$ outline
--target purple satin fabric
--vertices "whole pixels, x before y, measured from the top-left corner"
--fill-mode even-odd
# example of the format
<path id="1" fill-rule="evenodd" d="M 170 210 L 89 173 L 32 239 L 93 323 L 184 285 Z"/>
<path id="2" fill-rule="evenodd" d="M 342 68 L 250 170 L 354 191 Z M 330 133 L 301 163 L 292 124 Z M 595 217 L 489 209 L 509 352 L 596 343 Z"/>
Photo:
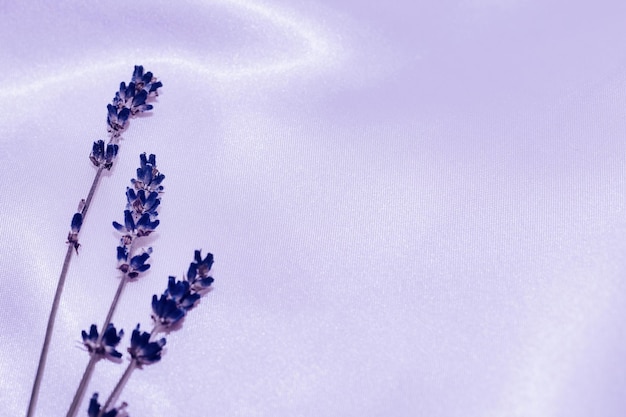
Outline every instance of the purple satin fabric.
<path id="1" fill-rule="evenodd" d="M 127 333 L 120 347 L 124 353 L 136 323 L 149 329 L 151 296 L 163 292 L 169 275 L 182 276 L 197 249 L 215 254 L 214 289 L 185 320 L 182 330 L 170 334 L 162 362 L 135 372 L 122 395 L 131 416 L 242 416 L 621 417 L 626 411 L 626 207 L 626 71 L 625 5 L 617 1 L 584 2 L 500 0 L 467 0 L 432 2 L 311 1 L 221 1 L 0 2 L 0 328 L 0 416 L 17 416 L 25 412 L 72 215 L 94 176 L 88 156 L 93 141 L 106 138 L 106 105 L 139 63 L 165 83 L 151 114 L 133 120 L 121 143 L 117 166 L 104 177 L 83 227 L 80 252 L 71 265 L 36 415 L 64 416 L 88 359 L 80 344 L 80 331 L 102 322 L 117 285 L 116 234 L 110 222 L 123 220 L 124 193 L 142 152 L 155 153 L 166 181 L 149 274 L 126 288 L 113 322 Z M 84 417 L 92 391 L 107 396 L 123 372 L 123 365 L 99 363 L 82 408 Z"/>

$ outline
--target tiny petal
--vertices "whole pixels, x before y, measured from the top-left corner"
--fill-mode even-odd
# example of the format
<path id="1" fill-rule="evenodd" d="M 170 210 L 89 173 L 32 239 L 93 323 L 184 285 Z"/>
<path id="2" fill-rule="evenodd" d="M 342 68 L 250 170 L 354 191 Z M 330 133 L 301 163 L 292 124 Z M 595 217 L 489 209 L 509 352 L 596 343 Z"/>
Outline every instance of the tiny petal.
<path id="1" fill-rule="evenodd" d="M 72 219 L 71 224 L 71 229 L 73 233 L 77 233 L 79 232 L 82 225 L 83 217 L 81 213 L 75 213 Z"/>
<path id="2" fill-rule="evenodd" d="M 112 223 L 113 227 L 117 230 L 121 232 L 125 232 L 126 230 L 124 226 L 119 223 L 115 221 L 113 222 Z"/>
<path id="3" fill-rule="evenodd" d="M 145 104 L 145 102 L 147 98 L 147 92 L 144 90 L 142 90 L 136 94 L 134 98 L 132 103 L 132 107 L 136 107 Z"/>
<path id="4" fill-rule="evenodd" d="M 134 97 L 136 89 L 135 84 L 135 83 L 131 81 L 128 85 L 125 91 L 125 97 L 126 101 L 130 100 Z"/>
<path id="5" fill-rule="evenodd" d="M 98 393 L 94 393 L 90 401 L 88 411 L 88 416 L 91 417 L 97 417 L 100 412 L 101 406 L 98 401 Z"/>
<path id="6" fill-rule="evenodd" d="M 132 77 L 133 82 L 134 81 L 141 81 L 143 74 L 144 71 L 143 66 L 139 65 L 135 65 Z"/>
<path id="7" fill-rule="evenodd" d="M 112 128 L 114 125 L 117 121 L 117 108 L 110 104 L 108 106 L 107 104 L 108 118 L 108 123 Z"/>
<path id="8" fill-rule="evenodd" d="M 159 81 L 152 83 L 150 86 L 149 93 L 156 93 L 158 88 L 160 88 L 164 85 L 160 82 Z"/>
<path id="9" fill-rule="evenodd" d="M 126 260 L 128 257 L 128 250 L 126 246 L 118 246 L 117 249 L 117 259 L 120 260 Z"/>
<path id="10" fill-rule="evenodd" d="M 126 191 L 127 201 L 129 205 L 138 198 L 137 194 L 133 188 L 127 187 L 127 193 Z"/>
<path id="11" fill-rule="evenodd" d="M 152 81 L 153 77 L 153 76 L 152 72 L 148 71 L 143 75 L 142 80 L 144 83 L 148 83 Z"/>
<path id="12" fill-rule="evenodd" d="M 121 126 L 125 126 L 130 115 L 130 110 L 127 108 L 123 108 L 117 115 L 118 122 Z"/>
<path id="13" fill-rule="evenodd" d="M 126 229 L 128 232 L 132 232 L 136 229 L 135 223 L 130 210 L 125 210 L 124 214 L 125 224 Z"/>
<path id="14" fill-rule="evenodd" d="M 197 274 L 197 264 L 195 263 L 191 263 L 188 269 L 187 275 L 187 279 L 190 281 L 192 281 L 196 278 Z"/>

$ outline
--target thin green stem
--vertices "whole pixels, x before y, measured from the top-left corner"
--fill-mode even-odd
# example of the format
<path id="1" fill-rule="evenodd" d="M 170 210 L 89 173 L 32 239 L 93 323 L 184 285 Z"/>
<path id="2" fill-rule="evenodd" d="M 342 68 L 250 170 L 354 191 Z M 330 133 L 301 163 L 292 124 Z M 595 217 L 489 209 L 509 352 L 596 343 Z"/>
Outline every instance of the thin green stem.
<path id="1" fill-rule="evenodd" d="M 136 359 L 132 359 L 124 373 L 116 385 L 109 397 L 102 407 L 98 417 L 102 417 L 105 412 L 116 402 L 124 387 L 130 378 L 132 373 L 137 366 L 137 362 Z"/>
<path id="2" fill-rule="evenodd" d="M 73 253 L 74 246 L 69 244 L 58 281 L 56 290 L 48 320 L 42 348 L 34 381 L 26 417 L 32 417 L 35 411 L 48 354 L 51 340 L 58 310 L 67 274 Z M 84 220 L 94 195 L 102 174 L 103 168 L 101 165 L 96 172 L 86 200 L 81 212 Z"/>

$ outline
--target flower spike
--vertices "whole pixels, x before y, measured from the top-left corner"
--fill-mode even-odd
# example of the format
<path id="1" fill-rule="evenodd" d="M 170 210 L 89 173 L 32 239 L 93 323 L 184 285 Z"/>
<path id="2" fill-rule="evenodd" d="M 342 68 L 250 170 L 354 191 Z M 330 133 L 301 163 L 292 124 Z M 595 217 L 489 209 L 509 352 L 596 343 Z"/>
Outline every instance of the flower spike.
<path id="1" fill-rule="evenodd" d="M 177 281 L 175 277 L 168 277 L 168 287 L 161 296 L 153 295 L 152 302 L 152 308 L 153 312 L 152 317 L 156 327 L 160 331 L 169 331 L 177 327 L 188 312 L 195 307 L 203 294 L 205 295 L 214 279 L 208 276 L 210 268 L 213 262 L 213 254 L 208 254 L 203 260 L 200 251 L 195 251 L 194 258 L 196 262 L 192 263 L 185 279 L 181 281 Z"/>
<path id="2" fill-rule="evenodd" d="M 135 66 L 131 81 L 127 84 L 122 82 L 112 101 L 107 107 L 108 112 L 107 119 L 108 131 L 112 141 L 116 141 L 127 126 L 129 118 L 133 118 L 139 113 L 151 110 L 154 107 L 146 102 L 152 97 L 158 95 L 158 90 L 163 84 L 156 79 L 151 72 L 144 73 L 142 66 Z"/>

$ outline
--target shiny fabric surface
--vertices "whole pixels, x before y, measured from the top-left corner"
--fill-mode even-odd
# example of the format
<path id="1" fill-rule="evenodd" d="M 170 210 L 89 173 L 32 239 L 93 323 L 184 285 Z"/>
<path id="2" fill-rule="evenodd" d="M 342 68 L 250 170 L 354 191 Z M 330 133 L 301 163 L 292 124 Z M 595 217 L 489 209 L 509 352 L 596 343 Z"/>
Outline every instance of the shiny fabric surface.
<path id="1" fill-rule="evenodd" d="M 214 289 L 186 319 L 182 330 L 170 334 L 162 362 L 134 373 L 123 394 L 131 416 L 246 416 L 617 417 L 626 414 L 626 181 L 626 4 L 616 1 L 582 2 L 515 0 L 393 1 L 259 0 L 92 2 L 0 1 L 0 416 L 24 416 L 71 219 L 79 200 L 85 197 L 94 172 L 88 158 L 92 141 L 106 138 L 106 104 L 139 63 L 165 83 L 152 113 L 133 120 L 122 141 L 117 165 L 102 181 L 82 230 L 80 252 L 71 265 L 36 415 L 64 416 L 88 359 L 80 344 L 80 331 L 102 321 L 117 286 L 115 249 L 118 239 L 110 223 L 122 219 L 125 189 L 143 152 L 154 153 L 166 178 L 158 232 L 152 240 L 151 272 L 127 288 L 113 322 L 126 330 L 123 350 L 136 323 L 150 327 L 150 296 L 163 292 L 169 275 L 181 276 L 198 248 L 215 254 Z M 82 409 L 93 391 L 107 396 L 125 367 L 103 362 L 98 365 Z"/>

